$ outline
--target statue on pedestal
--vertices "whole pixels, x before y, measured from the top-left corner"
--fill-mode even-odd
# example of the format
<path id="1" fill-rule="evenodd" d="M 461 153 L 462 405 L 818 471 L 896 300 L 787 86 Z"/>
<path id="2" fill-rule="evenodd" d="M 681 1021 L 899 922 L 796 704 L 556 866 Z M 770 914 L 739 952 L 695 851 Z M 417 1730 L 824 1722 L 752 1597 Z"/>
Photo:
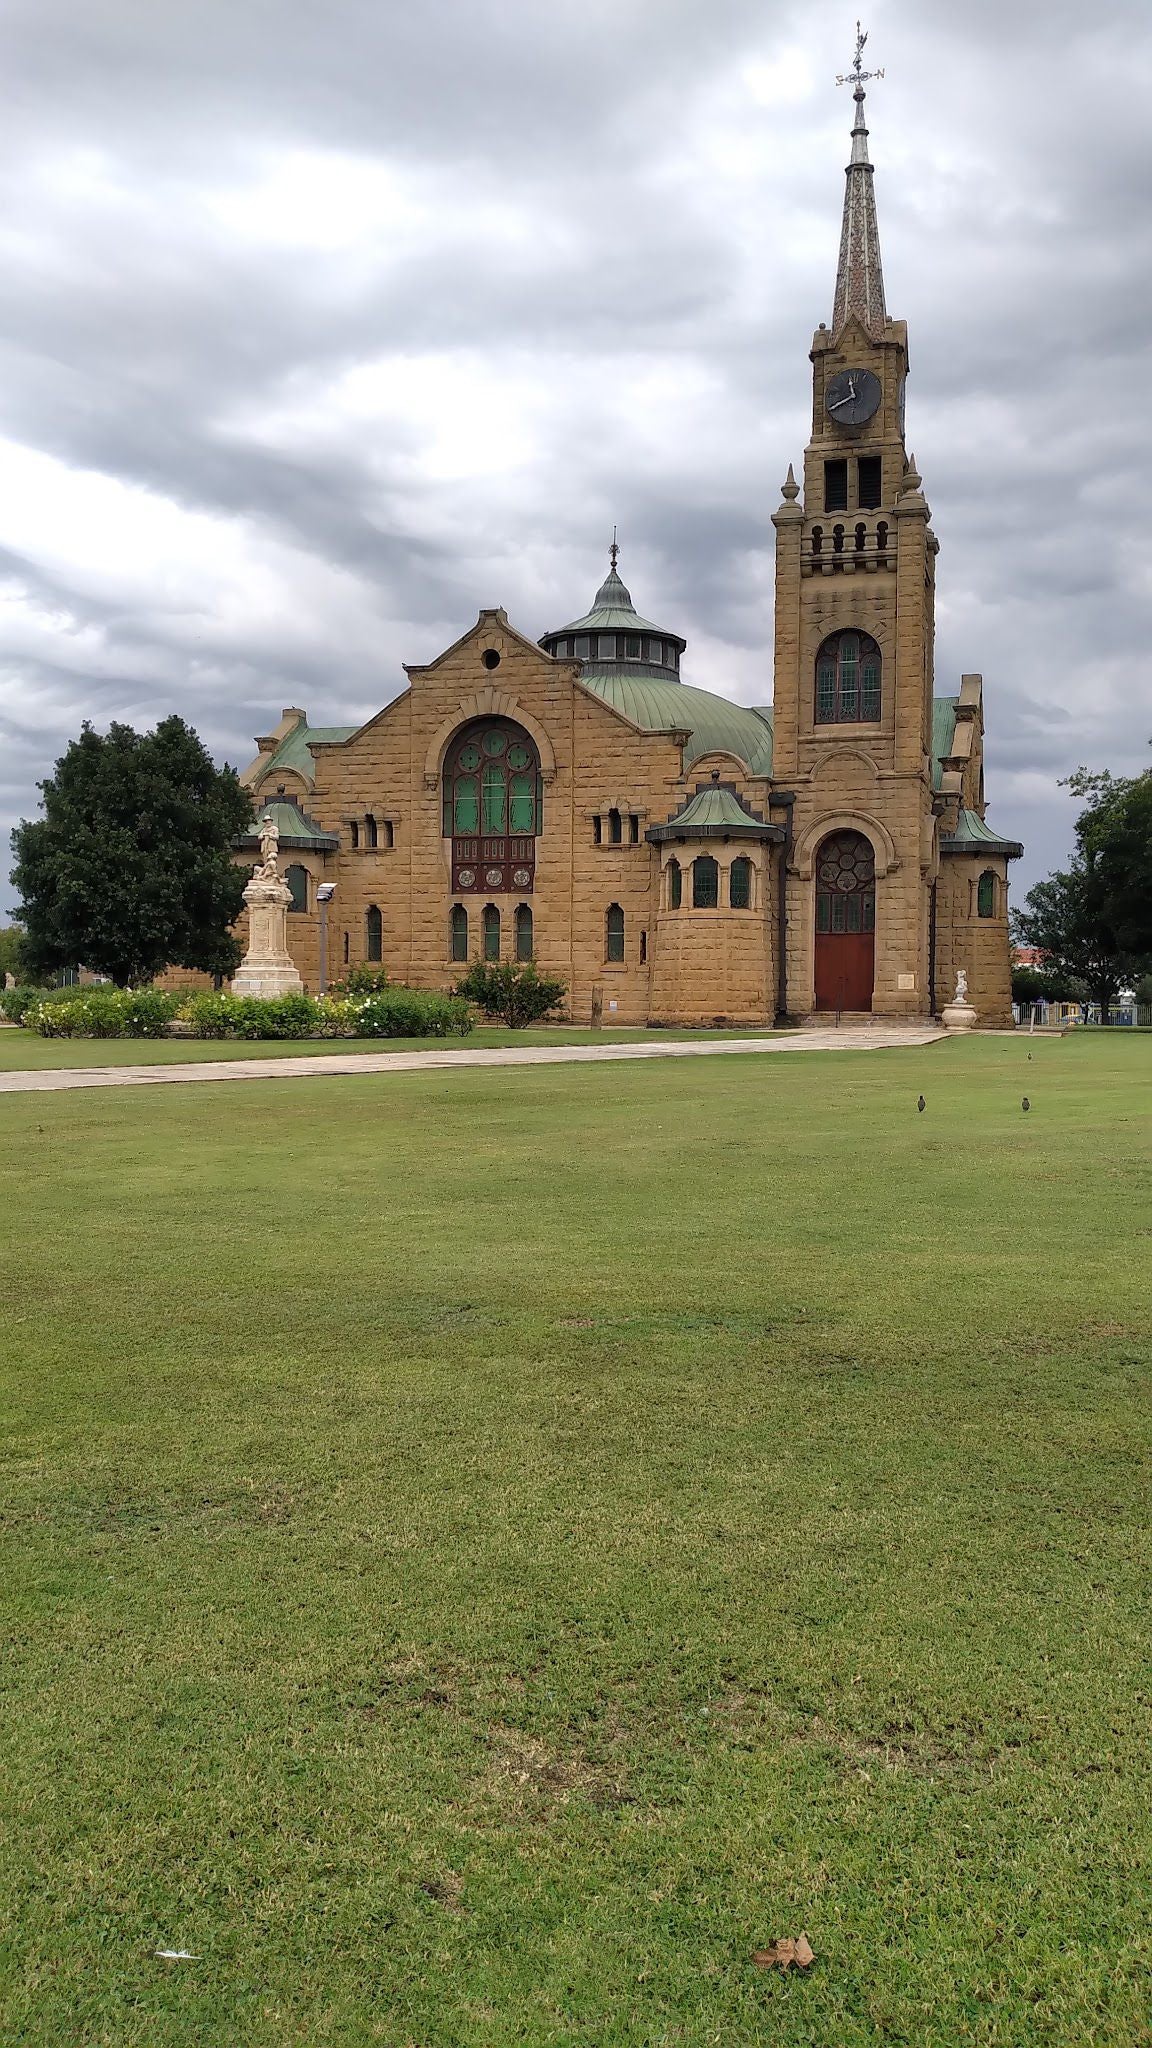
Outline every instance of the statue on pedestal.
<path id="1" fill-rule="evenodd" d="M 951 1032 L 961 1032 L 973 1029 L 978 1021 L 977 1012 L 968 999 L 968 981 L 966 972 L 962 967 L 957 974 L 955 995 L 950 1003 L 945 1005 L 941 1013 L 941 1019 L 946 1029 Z"/>
<path id="2" fill-rule="evenodd" d="M 303 983 L 289 952 L 287 942 L 287 912 L 293 897 L 278 868 L 279 828 L 271 812 L 266 812 L 259 821 L 260 858 L 243 893 L 249 916 L 249 933 L 247 950 L 231 986 L 234 994 L 268 997 L 303 991 Z"/>

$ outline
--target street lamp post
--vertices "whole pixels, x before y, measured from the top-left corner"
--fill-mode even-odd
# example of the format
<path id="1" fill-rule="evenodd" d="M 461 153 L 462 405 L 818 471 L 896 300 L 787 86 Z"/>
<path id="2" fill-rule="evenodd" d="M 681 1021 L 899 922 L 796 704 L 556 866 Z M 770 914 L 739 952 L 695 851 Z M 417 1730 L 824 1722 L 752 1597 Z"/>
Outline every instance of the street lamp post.
<path id="1" fill-rule="evenodd" d="M 335 893 L 335 883 L 322 883 L 317 887 L 316 896 L 320 912 L 319 951 L 319 993 L 322 997 L 327 991 L 328 947 L 328 906 Z"/>

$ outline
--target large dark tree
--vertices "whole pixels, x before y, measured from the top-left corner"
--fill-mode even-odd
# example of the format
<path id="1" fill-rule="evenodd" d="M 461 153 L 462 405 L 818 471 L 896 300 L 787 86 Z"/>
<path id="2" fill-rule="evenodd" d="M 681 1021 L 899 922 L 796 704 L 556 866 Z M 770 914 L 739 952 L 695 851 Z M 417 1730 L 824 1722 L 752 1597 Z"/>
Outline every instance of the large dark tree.
<path id="1" fill-rule="evenodd" d="M 1016 941 L 1039 949 L 1045 954 L 1045 970 L 1083 982 L 1091 998 L 1100 1004 L 1105 1021 L 1119 989 L 1140 979 L 1152 954 L 1152 774 L 1128 779 L 1081 768 L 1064 785 L 1085 802 L 1075 825 L 1077 848 L 1068 870 L 1056 872 L 1029 892 L 1023 909 L 1014 914 L 1013 930 Z"/>
<path id="2" fill-rule="evenodd" d="M 1152 956 L 1152 772 L 1131 780 L 1077 776 L 1070 786 L 1089 797 L 1089 805 L 1078 821 L 1077 830 L 1085 860 L 1119 946 L 1131 956 Z"/>
<path id="3" fill-rule="evenodd" d="M 12 836 L 16 862 L 12 878 L 23 902 L 23 965 L 34 974 L 82 964 L 122 985 L 147 981 L 168 964 L 228 974 L 240 957 L 229 928 L 241 909 L 245 875 L 231 859 L 232 841 L 251 825 L 251 805 L 232 768 L 217 770 L 196 733 L 175 715 L 144 735 L 115 723 L 105 737 L 86 724 L 41 787 L 44 817 L 18 825 Z"/>

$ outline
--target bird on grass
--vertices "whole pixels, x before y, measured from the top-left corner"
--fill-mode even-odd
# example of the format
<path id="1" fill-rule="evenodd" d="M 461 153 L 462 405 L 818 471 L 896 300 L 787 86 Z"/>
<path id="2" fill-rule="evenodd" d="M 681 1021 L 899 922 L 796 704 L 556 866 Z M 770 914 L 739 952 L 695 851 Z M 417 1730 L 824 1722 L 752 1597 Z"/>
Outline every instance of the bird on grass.
<path id="1" fill-rule="evenodd" d="M 924 1095 L 920 1094 L 917 1101 L 917 1106 L 918 1112 L 922 1113 L 926 1107 L 926 1101 Z"/>
<path id="2" fill-rule="evenodd" d="M 1026 1113 L 1031 1109 L 1030 1101 L 1028 1097 L 1024 1096 L 1021 1103 L 1022 1110 Z"/>

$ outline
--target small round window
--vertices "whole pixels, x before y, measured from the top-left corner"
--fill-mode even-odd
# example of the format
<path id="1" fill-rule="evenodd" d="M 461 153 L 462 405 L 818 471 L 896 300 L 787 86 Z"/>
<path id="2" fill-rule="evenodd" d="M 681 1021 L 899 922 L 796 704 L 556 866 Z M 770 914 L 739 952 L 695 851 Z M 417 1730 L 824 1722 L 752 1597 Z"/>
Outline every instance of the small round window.
<path id="1" fill-rule="evenodd" d="M 499 756 L 505 752 L 507 744 L 507 737 L 505 733 L 497 729 L 490 729 L 483 734 L 482 744 L 484 753 L 491 757 Z"/>
<path id="2" fill-rule="evenodd" d="M 532 757 L 528 749 L 520 744 L 513 744 L 508 748 L 507 759 L 510 767 L 515 770 L 525 770 L 532 764 Z"/>
<path id="3" fill-rule="evenodd" d="M 479 747 L 474 744 L 469 744 L 460 749 L 458 760 L 460 768 L 471 773 L 479 766 L 481 758 Z"/>

